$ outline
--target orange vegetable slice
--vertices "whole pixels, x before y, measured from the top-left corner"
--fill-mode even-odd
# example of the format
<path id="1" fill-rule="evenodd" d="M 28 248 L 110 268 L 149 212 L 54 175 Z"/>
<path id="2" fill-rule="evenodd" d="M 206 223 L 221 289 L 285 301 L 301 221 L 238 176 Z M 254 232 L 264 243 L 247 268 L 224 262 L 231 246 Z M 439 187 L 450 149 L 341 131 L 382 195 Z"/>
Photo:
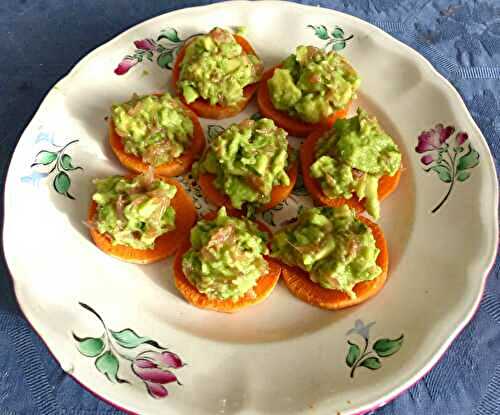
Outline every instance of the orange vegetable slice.
<path id="1" fill-rule="evenodd" d="M 268 91 L 267 80 L 273 76 L 275 70 L 282 65 L 278 65 L 264 72 L 258 91 L 257 100 L 259 109 L 262 116 L 272 119 L 278 126 L 286 130 L 291 135 L 298 137 L 305 137 L 317 128 L 325 125 L 329 127 L 333 125 L 337 118 L 345 118 L 350 106 L 350 102 L 345 108 L 338 111 L 333 114 L 326 119 L 319 123 L 307 123 L 291 116 L 285 112 L 276 109 L 273 105 Z"/>
<path id="2" fill-rule="evenodd" d="M 353 289 L 356 294 L 356 298 L 352 298 L 347 294 L 341 291 L 328 289 L 322 287 L 318 284 L 310 280 L 308 273 L 300 268 L 283 265 L 282 273 L 284 281 L 291 293 L 300 299 L 312 305 L 322 308 L 334 310 L 345 308 L 358 304 L 367 300 L 377 294 L 383 287 L 387 279 L 389 259 L 387 244 L 382 231 L 380 227 L 365 217 L 357 217 L 370 228 L 376 241 L 376 245 L 380 252 L 377 258 L 376 263 L 382 270 L 381 274 L 375 279 L 358 283 Z"/>
<path id="3" fill-rule="evenodd" d="M 189 104 L 185 103 L 184 97 L 177 87 L 177 83 L 180 77 L 181 70 L 180 66 L 185 55 L 187 44 L 185 44 L 179 51 L 175 60 L 172 72 L 172 81 L 174 89 L 183 102 L 192 109 L 195 113 L 204 118 L 215 119 L 220 119 L 232 117 L 244 110 L 251 100 L 257 89 L 259 82 L 248 85 L 243 89 L 243 99 L 234 105 L 228 106 L 218 105 L 220 104 L 211 105 L 207 100 L 200 98 Z M 256 53 L 252 47 L 246 39 L 240 36 L 235 34 L 234 37 L 237 42 L 247 54 L 252 54 L 256 55 Z"/>
<path id="4" fill-rule="evenodd" d="M 176 214 L 175 223 L 176 227 L 175 229 L 160 236 L 155 240 L 155 244 L 153 249 L 137 249 L 122 245 L 113 245 L 109 235 L 99 233 L 94 227 L 90 228 L 90 234 L 95 244 L 104 252 L 113 257 L 129 262 L 139 264 L 149 264 L 163 259 L 174 254 L 182 243 L 189 238 L 189 234 L 190 230 L 196 221 L 197 215 L 195 207 L 191 198 L 180 184 L 176 180 L 165 178 L 160 179 L 177 187 L 177 192 L 171 202 L 171 206 L 175 209 Z M 97 212 L 97 204 L 93 201 L 91 201 L 88 214 L 88 222 L 92 224 Z"/>
<path id="5" fill-rule="evenodd" d="M 193 123 L 193 135 L 190 147 L 186 149 L 179 157 L 167 163 L 164 163 L 154 167 L 155 174 L 167 177 L 176 176 L 183 174 L 189 171 L 194 161 L 199 158 L 203 151 L 205 146 L 205 138 L 203 130 L 197 117 L 189 108 L 185 108 Z M 113 121 L 110 116 L 109 125 L 109 142 L 114 153 L 122 165 L 132 171 L 140 173 L 148 171 L 150 165 L 143 162 L 141 158 L 132 154 L 126 153 L 124 147 L 122 139 L 116 132 Z"/>
<path id="6" fill-rule="evenodd" d="M 215 187 L 214 183 L 216 176 L 212 174 L 206 173 L 199 176 L 198 181 L 201 191 L 205 199 L 210 203 L 218 207 L 225 206 L 230 213 L 236 210 L 232 205 L 228 196 L 220 192 L 220 190 Z M 273 187 L 271 193 L 271 200 L 259 208 L 260 211 L 269 210 L 287 198 L 293 189 L 297 179 L 298 171 L 297 161 L 291 165 L 287 171 L 290 181 L 289 185 L 278 185 Z"/>
<path id="7" fill-rule="evenodd" d="M 315 161 L 314 156 L 316 143 L 322 135 L 326 132 L 327 128 L 323 127 L 311 133 L 301 146 L 300 153 L 301 166 L 304 184 L 314 201 L 318 204 L 333 207 L 338 207 L 346 204 L 358 212 L 365 211 L 365 206 L 364 201 L 360 201 L 355 194 L 350 199 L 342 198 L 332 198 L 328 197 L 324 194 L 320 184 L 317 180 L 310 175 L 310 167 Z M 381 202 L 383 200 L 396 189 L 399 183 L 401 174 L 401 169 L 393 176 L 382 176 L 379 181 L 378 186 L 378 197 Z"/>
<path id="8" fill-rule="evenodd" d="M 278 281 L 281 273 L 281 265 L 276 261 L 266 256 L 265 258 L 269 266 L 269 270 L 267 274 L 263 275 L 257 280 L 257 284 L 254 288 L 252 294 L 248 293 L 235 302 L 229 299 L 227 300 L 211 299 L 205 294 L 199 292 L 196 288 L 187 278 L 183 272 L 182 267 L 182 258 L 185 252 L 189 250 L 191 246 L 190 241 L 186 240 L 177 253 L 174 262 L 174 281 L 177 288 L 184 298 L 191 304 L 199 308 L 212 310 L 220 312 L 231 313 L 236 312 L 246 307 L 260 303 L 266 299 L 271 293 Z M 260 222 L 256 222 L 260 230 L 264 231 L 271 235 L 269 228 Z M 216 212 L 209 212 L 204 218 L 210 220 L 216 216 Z M 239 217 L 239 214 L 234 215 Z"/>

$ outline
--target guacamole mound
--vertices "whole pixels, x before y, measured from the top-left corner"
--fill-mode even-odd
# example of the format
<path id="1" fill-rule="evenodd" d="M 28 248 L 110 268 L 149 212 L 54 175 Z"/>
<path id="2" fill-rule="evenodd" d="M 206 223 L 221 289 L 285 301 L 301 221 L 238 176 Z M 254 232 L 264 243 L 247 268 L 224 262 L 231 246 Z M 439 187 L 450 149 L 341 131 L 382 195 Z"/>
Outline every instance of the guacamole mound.
<path id="1" fill-rule="evenodd" d="M 243 97 L 243 88 L 260 80 L 263 70 L 263 63 L 255 54 L 247 54 L 237 42 L 229 31 L 216 27 L 206 35 L 198 36 L 186 46 L 186 52 L 181 64 L 180 78 L 177 85 L 187 103 L 191 103 L 200 97 L 208 101 L 213 105 L 217 104 L 228 106 L 238 103 Z"/>
<path id="2" fill-rule="evenodd" d="M 289 162 L 287 133 L 282 129 L 277 127 L 271 119 L 263 118 L 256 121 L 248 119 L 229 127 L 212 141 L 209 149 L 202 160 L 195 168 L 195 174 L 210 173 L 216 176 L 214 185 L 230 198 L 232 206 L 238 209 L 242 208 L 243 202 L 258 205 L 269 203 L 273 185 L 289 185 L 290 179 L 286 172 Z"/>
<path id="3" fill-rule="evenodd" d="M 338 208 L 322 207 L 305 209 L 299 214 L 296 222 L 291 224 L 274 234 L 271 249 L 271 255 L 291 266 L 297 266 L 308 272 L 311 280 L 326 289 L 339 290 L 347 293 L 352 299 L 357 297 L 352 288 L 360 282 L 371 280 L 379 276 L 382 270 L 376 263 L 379 252 L 370 228 L 357 219 L 354 211 L 345 205 Z"/>
<path id="4" fill-rule="evenodd" d="M 350 101 L 356 97 L 356 92 L 361 82 L 356 72 L 343 56 L 335 52 L 328 52 L 312 46 L 298 46 L 295 53 L 282 62 L 281 68 L 277 68 L 267 84 L 271 101 L 274 107 L 279 110 L 288 112 L 292 117 L 297 118 L 309 123 L 317 123 L 341 109 L 345 108 Z"/>
<path id="5" fill-rule="evenodd" d="M 124 103 L 112 106 L 111 114 L 116 132 L 122 139 L 125 152 L 142 158 L 145 163 L 155 166 L 169 162 L 179 157 L 190 144 L 193 133 L 193 123 L 180 101 L 166 93 L 160 96 L 148 95 L 140 97 L 134 94 L 131 100 Z"/>
<path id="6" fill-rule="evenodd" d="M 360 200 L 366 199 L 366 211 L 377 220 L 381 212 L 378 197 L 378 182 L 382 175 L 394 176 L 401 167 L 401 154 L 393 139 L 382 130 L 376 118 L 368 115 L 366 111 L 358 108 L 357 115 L 349 119 L 339 119 L 325 135 L 318 140 L 315 150 L 315 161 L 310 168 L 311 176 L 318 180 L 325 195 L 333 198 L 340 197 L 350 199 L 354 193 Z"/>
<path id="7" fill-rule="evenodd" d="M 93 224 L 99 233 L 108 235 L 114 245 L 123 245 L 137 249 L 153 249 L 156 238 L 174 229 L 176 212 L 170 204 L 177 191 L 176 187 L 158 179 L 154 179 L 149 171 L 133 178 L 128 178 L 121 176 L 113 176 L 102 179 L 95 179 L 96 192 L 91 197 L 97 205 L 97 213 Z"/>
<path id="8" fill-rule="evenodd" d="M 251 293 L 259 278 L 267 273 L 269 269 L 268 264 L 263 255 L 268 254 L 267 244 L 267 234 L 259 230 L 256 224 L 248 220 L 228 216 L 225 209 L 221 207 L 214 220 L 200 220 L 192 230 L 190 235 L 191 247 L 184 255 L 182 261 L 183 272 L 189 281 L 202 293 L 213 299 L 226 300 L 230 299 L 235 302 L 246 294 Z"/>

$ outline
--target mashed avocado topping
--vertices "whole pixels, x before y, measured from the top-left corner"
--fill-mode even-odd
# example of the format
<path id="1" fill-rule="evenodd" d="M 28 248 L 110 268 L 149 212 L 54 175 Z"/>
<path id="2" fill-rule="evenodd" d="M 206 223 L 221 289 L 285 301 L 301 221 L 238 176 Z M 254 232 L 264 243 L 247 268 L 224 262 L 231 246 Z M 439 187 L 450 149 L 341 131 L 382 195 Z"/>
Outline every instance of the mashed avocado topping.
<path id="1" fill-rule="evenodd" d="M 310 175 L 318 180 L 326 196 L 334 198 L 336 197 L 351 198 L 354 193 L 360 200 L 366 199 L 366 209 L 369 214 L 376 219 L 380 216 L 380 210 L 378 196 L 378 182 L 381 176 L 386 175 L 393 176 L 401 167 L 401 153 L 392 138 L 382 130 L 376 118 L 369 116 L 363 109 L 358 109 L 356 116 L 349 119 L 339 119 L 325 135 L 318 140 L 315 150 L 315 161 L 310 168 Z"/>
<path id="2" fill-rule="evenodd" d="M 287 134 L 283 129 L 277 127 L 271 119 L 262 118 L 256 121 L 252 120 L 245 120 L 238 124 L 233 124 L 212 141 L 209 149 L 202 160 L 194 169 L 197 174 L 206 172 L 216 175 L 215 186 L 230 198 L 233 207 L 241 209 L 244 202 L 260 205 L 269 202 L 272 189 L 275 185 L 288 185 L 290 180 L 286 172 L 289 162 Z"/>
<path id="3" fill-rule="evenodd" d="M 227 216 L 225 208 L 221 208 L 214 220 L 200 220 L 191 231 L 191 248 L 183 255 L 182 266 L 183 272 L 187 278 L 201 293 L 205 294 L 210 298 L 225 300 L 230 299 L 235 302 L 253 289 L 256 285 L 259 278 L 268 272 L 268 265 L 263 256 L 267 254 L 267 234 L 259 230 L 256 224 L 248 220 Z"/>
<path id="4" fill-rule="evenodd" d="M 155 166 L 160 164 L 169 162 L 180 156 L 189 145 L 193 134 L 193 123 L 179 100 L 166 93 L 160 96 L 148 95 L 140 97 L 135 95 L 127 102 L 112 107 L 112 119 L 117 133 L 122 139 L 125 152 L 142 158 L 145 163 Z"/>
<path id="5" fill-rule="evenodd" d="M 268 86 L 271 102 L 276 109 L 287 112 L 294 117 L 310 123 L 316 123 L 345 107 L 350 101 L 356 97 L 356 92 L 360 84 L 360 79 L 356 72 L 343 56 L 335 52 L 328 52 L 312 46 L 297 46 L 295 54 L 290 55 L 274 73 L 272 78 L 268 79 Z"/>
<path id="6" fill-rule="evenodd" d="M 263 69 L 263 65 L 260 59 L 254 54 L 247 54 L 237 42 L 229 31 L 219 28 L 214 28 L 206 35 L 198 36 L 186 46 L 186 52 L 181 64 L 180 78 L 177 85 L 187 103 L 191 103 L 199 97 L 209 101 L 211 105 L 220 104 L 225 106 L 237 104 L 243 97 L 243 88 L 260 80 Z"/>
<path id="7" fill-rule="evenodd" d="M 92 197 L 97 206 L 97 213 L 93 224 L 100 233 L 110 235 L 113 245 L 124 245 L 137 249 L 152 249 L 156 238 L 174 229 L 176 212 L 170 204 L 177 191 L 176 187 L 158 179 L 153 179 L 152 174 L 148 172 L 132 178 L 127 178 L 120 176 L 114 176 L 94 180 L 96 191 Z"/>
<path id="8" fill-rule="evenodd" d="M 324 288 L 340 290 L 348 294 L 352 298 L 356 297 L 353 287 L 360 282 L 374 279 L 381 273 L 381 269 L 376 263 L 379 252 L 370 228 L 357 219 L 354 211 L 345 205 L 338 208 L 322 207 L 305 209 L 300 213 L 296 222 L 275 233 L 271 248 L 272 255 L 290 266 L 297 266 L 308 272 L 311 280 Z"/>

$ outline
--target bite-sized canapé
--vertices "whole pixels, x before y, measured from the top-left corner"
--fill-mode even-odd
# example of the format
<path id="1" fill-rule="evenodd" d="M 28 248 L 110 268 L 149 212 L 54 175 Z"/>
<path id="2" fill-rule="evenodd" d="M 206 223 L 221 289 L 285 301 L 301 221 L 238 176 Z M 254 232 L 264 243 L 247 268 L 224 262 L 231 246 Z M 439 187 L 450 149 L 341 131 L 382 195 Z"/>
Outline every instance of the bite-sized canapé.
<path id="1" fill-rule="evenodd" d="M 264 118 L 256 121 L 252 120 L 245 120 L 237 124 L 232 125 L 213 139 L 205 155 L 195 167 L 194 172 L 198 179 L 203 195 L 208 201 L 216 206 L 225 206 L 229 209 L 239 209 L 251 207 L 261 210 L 270 209 L 287 197 L 293 188 L 297 175 L 297 164 L 295 154 L 288 145 L 287 134 L 283 129 L 276 127 L 273 121 Z"/>
<path id="2" fill-rule="evenodd" d="M 194 37 L 179 51 L 174 66 L 172 79 L 174 88 L 186 104 L 201 117 L 216 119 L 231 117 L 242 111 L 251 99 L 255 92 L 263 71 L 263 64 L 249 43 L 241 36 L 220 28 L 216 27 L 207 34 Z"/>
<path id="3" fill-rule="evenodd" d="M 134 95 L 129 101 L 112 106 L 109 124 L 109 138 L 112 149 L 120 162 L 129 169 L 135 172 L 146 172 L 150 167 L 154 168 L 156 174 L 164 176 L 177 176 L 189 171 L 193 162 L 200 157 L 205 145 L 204 133 L 196 115 L 177 99 L 166 93 L 141 96 Z"/>
<path id="4" fill-rule="evenodd" d="M 384 132 L 375 117 L 371 116 L 364 110 L 358 108 L 357 115 L 349 119 L 338 119 L 331 129 L 321 129 L 313 132 L 301 146 L 300 155 L 304 183 L 316 203 L 329 206 L 339 206 L 343 204 L 348 204 L 359 212 L 365 210 L 374 218 L 378 219 L 380 212 L 380 201 L 393 192 L 399 183 L 401 171 L 401 152 L 391 136 Z"/>
<path id="5" fill-rule="evenodd" d="M 360 78 L 345 57 L 335 52 L 328 52 L 313 46 L 297 46 L 295 53 L 288 57 L 279 65 L 265 72 L 258 93 L 258 103 L 261 114 L 274 120 L 276 124 L 292 135 L 302 137 L 306 136 L 321 125 L 331 125 L 335 120 L 346 116 L 350 103 L 355 97 L 360 84 Z"/>
<path id="6" fill-rule="evenodd" d="M 174 265 L 175 284 L 187 301 L 198 307 L 224 312 L 233 312 L 245 307 L 261 302 L 271 293 L 279 278 L 281 269 L 277 262 L 267 257 L 268 252 L 267 243 L 271 236 L 270 232 L 262 223 L 254 223 L 245 218 L 228 216 L 225 208 L 221 208 L 217 213 L 213 212 L 200 220 L 192 230 L 190 240 L 178 251 Z"/>
<path id="7" fill-rule="evenodd" d="M 329 309 L 338 309 L 350 306 L 366 300 L 379 292 L 385 283 L 388 267 L 388 257 L 387 246 L 381 230 L 377 225 L 363 217 L 356 216 L 356 212 L 345 205 L 338 208 L 320 207 L 305 209 L 298 215 L 297 220 L 274 234 L 271 249 L 271 255 L 283 262 L 283 278 L 290 291 L 301 300 L 316 306 Z"/>
<path id="8" fill-rule="evenodd" d="M 106 178 L 94 180 L 96 190 L 92 197 L 88 218 L 91 236 L 97 246 L 107 254 L 129 262 L 144 264 L 157 261 L 174 254 L 178 247 L 188 238 L 190 230 L 196 220 L 196 210 L 190 197 L 179 183 L 172 179 L 155 177 L 149 172 L 135 176 L 111 176 Z"/>

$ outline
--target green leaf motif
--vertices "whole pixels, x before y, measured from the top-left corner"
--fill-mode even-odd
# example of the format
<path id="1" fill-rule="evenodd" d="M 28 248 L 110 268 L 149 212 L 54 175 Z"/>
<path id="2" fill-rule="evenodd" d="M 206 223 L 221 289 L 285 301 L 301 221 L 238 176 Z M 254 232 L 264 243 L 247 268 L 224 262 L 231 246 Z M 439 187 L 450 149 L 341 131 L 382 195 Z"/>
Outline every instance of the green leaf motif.
<path id="1" fill-rule="evenodd" d="M 435 171 L 438 175 L 440 180 L 446 183 L 450 183 L 452 180 L 451 175 L 447 167 L 446 167 L 442 165 L 437 165 L 433 166 L 429 169 L 426 171 Z"/>
<path id="2" fill-rule="evenodd" d="M 456 177 L 458 181 L 463 182 L 467 180 L 470 176 L 472 174 L 468 171 L 459 171 Z"/>
<path id="3" fill-rule="evenodd" d="M 161 31 L 159 36 L 158 36 L 157 40 L 166 39 L 167 39 L 172 42 L 177 43 L 181 42 L 181 39 L 179 38 L 177 30 L 173 28 L 169 28 Z"/>
<path id="4" fill-rule="evenodd" d="M 346 46 L 346 42 L 342 40 L 342 41 L 337 42 L 333 43 L 332 48 L 332 50 L 337 51 L 344 49 Z"/>
<path id="5" fill-rule="evenodd" d="M 460 158 L 457 165 L 457 169 L 458 171 L 462 171 L 473 168 L 479 164 L 479 160 L 480 156 L 478 152 L 472 148 L 472 147 L 469 143 L 469 150 L 467 153 L 460 157 Z"/>
<path id="6" fill-rule="evenodd" d="M 368 358 L 367 358 L 361 362 L 360 366 L 362 366 L 372 370 L 376 370 L 380 368 L 381 367 L 381 363 L 378 357 L 370 357 Z"/>
<path id="7" fill-rule="evenodd" d="M 128 383 L 127 381 L 119 378 L 118 373 L 119 366 L 119 362 L 116 356 L 110 351 L 107 351 L 95 360 L 95 365 L 99 372 L 103 374 L 112 382 L 124 383 Z"/>
<path id="8" fill-rule="evenodd" d="M 137 334 L 134 330 L 128 328 L 117 332 L 110 330 L 113 337 L 122 347 L 130 349 L 135 348 L 142 344 L 148 344 L 154 346 L 158 348 L 162 348 L 158 343 L 150 338 L 146 337 L 142 337 Z"/>
<path id="9" fill-rule="evenodd" d="M 329 38 L 327 28 L 323 25 L 316 26 L 310 25 L 306 26 L 311 28 L 315 31 L 315 35 L 319 38 L 323 40 L 327 40 Z"/>
<path id="10" fill-rule="evenodd" d="M 62 171 L 58 173 L 54 179 L 53 184 L 55 189 L 57 193 L 68 196 L 71 200 L 75 198 L 69 194 L 68 191 L 71 185 L 71 180 L 67 173 L 66 173 Z"/>
<path id="11" fill-rule="evenodd" d="M 253 113 L 250 117 L 250 119 L 256 121 L 261 119 L 262 118 L 263 118 L 262 114 L 260 112 L 257 112 Z"/>
<path id="12" fill-rule="evenodd" d="M 348 341 L 349 346 L 350 345 L 347 356 L 346 357 L 346 363 L 348 367 L 352 367 L 359 357 L 360 355 L 360 348 L 355 344 Z"/>
<path id="13" fill-rule="evenodd" d="M 211 124 L 213 125 L 208 125 L 208 129 L 207 130 L 209 139 L 211 140 L 218 136 L 220 134 L 225 131 L 225 128 L 223 126 L 215 124 Z"/>
<path id="14" fill-rule="evenodd" d="M 57 152 L 54 152 L 43 150 L 36 155 L 34 163 L 30 166 L 32 167 L 36 165 L 48 165 L 52 163 L 57 157 Z"/>
<path id="15" fill-rule="evenodd" d="M 81 338 L 77 336 L 77 335 L 73 333 L 73 337 L 78 342 L 77 347 L 80 353 L 85 356 L 90 357 L 95 357 L 100 355 L 104 351 L 105 345 L 102 338 L 91 338 L 93 337 Z"/>
<path id="16" fill-rule="evenodd" d="M 402 335 L 396 339 L 388 339 L 386 338 L 377 340 L 373 345 L 373 349 L 379 357 L 388 357 L 394 354 L 399 351 L 403 343 L 404 335 Z"/>
<path id="17" fill-rule="evenodd" d="M 81 167 L 77 167 L 73 166 L 72 162 L 72 158 L 71 156 L 67 154 L 63 154 L 60 159 L 60 164 L 63 169 L 67 171 L 82 169 Z"/>
<path id="18" fill-rule="evenodd" d="M 157 60 L 157 64 L 161 67 L 167 69 L 172 69 L 173 56 L 173 52 L 171 50 L 167 50 L 169 51 L 164 52 L 158 56 Z"/>
<path id="19" fill-rule="evenodd" d="M 335 27 L 334 30 L 331 31 L 331 35 L 335 38 L 337 39 L 341 39 L 344 37 L 344 33 L 343 29 L 339 27 Z"/>

